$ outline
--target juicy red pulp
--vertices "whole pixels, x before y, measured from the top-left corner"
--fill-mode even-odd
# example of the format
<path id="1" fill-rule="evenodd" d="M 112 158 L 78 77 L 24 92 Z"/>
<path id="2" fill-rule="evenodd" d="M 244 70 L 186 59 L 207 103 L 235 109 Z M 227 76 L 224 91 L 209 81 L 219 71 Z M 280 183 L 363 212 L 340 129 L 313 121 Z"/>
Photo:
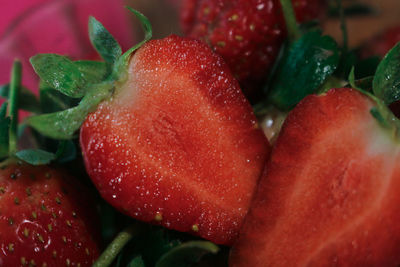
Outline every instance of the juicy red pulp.
<path id="1" fill-rule="evenodd" d="M 131 60 L 128 80 L 112 99 L 102 103 L 94 113 L 90 114 L 81 129 L 81 144 L 88 173 L 104 198 L 117 208 L 135 218 L 148 222 L 159 223 L 169 228 L 194 233 L 218 243 L 231 244 L 236 237 L 243 218 L 247 211 L 254 188 L 262 170 L 268 150 L 268 141 L 257 127 L 256 120 L 238 85 L 221 59 L 210 51 L 206 45 L 194 40 L 172 36 L 167 38 L 149 42 L 136 53 Z"/>
<path id="2" fill-rule="evenodd" d="M 320 96 L 308 96 L 290 113 L 275 146 L 263 177 L 260 182 L 256 195 L 242 229 L 240 238 L 233 248 L 230 262 L 232 266 L 396 266 L 400 264 L 400 194 L 400 169 L 397 164 L 400 159 L 400 146 L 369 112 L 375 104 L 365 95 L 350 89 L 337 89 Z"/>

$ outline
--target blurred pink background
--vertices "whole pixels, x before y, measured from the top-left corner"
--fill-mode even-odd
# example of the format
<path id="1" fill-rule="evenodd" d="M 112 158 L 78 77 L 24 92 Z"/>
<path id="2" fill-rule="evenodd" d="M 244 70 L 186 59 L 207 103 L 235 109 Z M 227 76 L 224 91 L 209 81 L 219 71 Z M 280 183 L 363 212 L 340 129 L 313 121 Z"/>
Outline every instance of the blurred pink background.
<path id="1" fill-rule="evenodd" d="M 29 63 L 29 58 L 38 53 L 55 53 L 68 55 L 74 59 L 96 59 L 97 55 L 90 44 L 87 31 L 88 17 L 92 15 L 102 22 L 121 44 L 124 50 L 128 49 L 134 42 L 134 32 L 128 12 L 123 6 L 123 0 L 78 0 L 0 0 L 1 7 L 0 26 L 0 84 L 8 83 L 11 65 L 15 57 L 23 62 L 23 84 L 36 92 L 38 85 L 38 80 Z"/>

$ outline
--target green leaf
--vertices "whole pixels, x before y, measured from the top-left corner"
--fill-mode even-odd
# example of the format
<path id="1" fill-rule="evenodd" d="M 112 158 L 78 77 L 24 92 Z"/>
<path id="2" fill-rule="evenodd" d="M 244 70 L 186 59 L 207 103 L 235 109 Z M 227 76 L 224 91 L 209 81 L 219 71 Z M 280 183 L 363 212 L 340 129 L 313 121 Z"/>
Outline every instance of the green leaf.
<path id="1" fill-rule="evenodd" d="M 0 158 L 3 158 L 8 156 L 9 150 L 9 131 L 10 123 L 11 121 L 9 117 L 6 117 L 7 109 L 7 102 L 4 102 L 0 108 Z"/>
<path id="2" fill-rule="evenodd" d="M 38 100 L 36 96 L 28 89 L 24 87 L 21 87 L 19 98 L 18 107 L 21 109 L 31 112 L 36 113 L 40 113 L 40 105 Z M 9 84 L 5 84 L 5 85 L 0 86 L 0 97 L 5 98 L 3 99 L 8 99 L 9 95 Z"/>
<path id="3" fill-rule="evenodd" d="M 135 51 L 152 38 L 152 27 L 150 22 L 147 17 L 138 11 L 133 9 L 129 7 L 125 7 L 134 14 L 139 21 L 145 34 L 144 39 L 139 43 L 132 47 L 121 56 L 118 60 L 113 69 L 113 73 L 112 75 L 115 79 L 119 79 L 120 80 L 126 78 L 126 71 L 129 60 L 133 52 Z"/>
<path id="4" fill-rule="evenodd" d="M 78 98 L 82 97 L 85 93 L 85 81 L 82 74 L 74 63 L 66 57 L 60 55 L 54 54 L 39 54 L 31 57 L 30 61 L 35 71 L 40 77 L 44 81 L 53 88 L 68 96 Z"/>
<path id="5" fill-rule="evenodd" d="M 87 83 L 94 84 L 102 82 L 106 77 L 107 75 L 107 67 L 105 63 L 106 62 L 92 61 L 86 60 L 83 60 L 79 61 L 75 61 L 74 63 L 82 74 Z"/>
<path id="6" fill-rule="evenodd" d="M 43 150 L 37 149 L 29 149 L 25 150 L 19 151 L 16 154 L 17 157 L 22 160 L 32 165 L 44 165 L 49 163 L 53 160 L 56 159 L 56 155 L 52 153 Z"/>
<path id="7" fill-rule="evenodd" d="M 305 34 L 300 39 L 289 46 L 282 59 L 278 67 L 276 75 L 272 81 L 272 85 L 268 97 L 268 101 L 282 110 L 290 110 L 301 100 L 308 95 L 317 92 L 319 88 L 330 75 L 334 72 L 338 65 L 339 61 L 339 51 L 336 43 L 330 36 L 322 36 L 319 31 L 313 31 Z"/>
<path id="8" fill-rule="evenodd" d="M 219 250 L 218 246 L 210 242 L 206 241 L 189 241 L 191 242 L 184 243 L 172 249 L 161 257 L 155 266 L 158 267 L 169 267 L 178 266 L 182 267 L 189 266 L 194 263 L 198 262 L 205 254 L 211 253 L 216 254 Z"/>
<path id="9" fill-rule="evenodd" d="M 374 77 L 373 84 L 373 92 L 378 98 L 382 99 L 385 104 L 388 105 L 396 101 L 400 100 L 400 42 L 389 51 L 378 66 L 377 70 Z"/>
<path id="10" fill-rule="evenodd" d="M 78 106 L 62 111 L 30 117 L 25 122 L 43 135 L 52 138 L 62 140 L 66 140 L 74 138 L 74 134 L 79 128 L 86 118 L 89 112 L 93 111 L 99 103 L 108 97 L 113 86 L 113 82 L 105 82 L 98 85 L 86 94 L 79 104 Z"/>
<path id="11" fill-rule="evenodd" d="M 83 122 L 87 114 L 84 110 L 78 106 L 67 110 L 54 113 L 45 114 L 28 118 L 27 120 L 27 124 L 34 128 L 40 133 L 48 137 L 56 139 L 65 140 L 73 138 L 75 133 Z"/>
<path id="12" fill-rule="evenodd" d="M 134 258 L 128 265 L 128 267 L 145 267 L 144 261 L 143 260 L 141 256 L 138 256 Z"/>
<path id="13" fill-rule="evenodd" d="M 42 113 L 51 113 L 68 109 L 75 106 L 79 104 L 80 100 L 78 99 L 69 97 L 52 88 L 48 84 L 41 80 L 39 85 L 40 99 L 40 106 Z"/>
<path id="14" fill-rule="evenodd" d="M 102 24 L 93 17 L 89 17 L 89 37 L 93 46 L 104 60 L 108 63 L 112 65 L 115 63 L 122 53 L 122 49 L 118 43 L 115 39 Z"/>

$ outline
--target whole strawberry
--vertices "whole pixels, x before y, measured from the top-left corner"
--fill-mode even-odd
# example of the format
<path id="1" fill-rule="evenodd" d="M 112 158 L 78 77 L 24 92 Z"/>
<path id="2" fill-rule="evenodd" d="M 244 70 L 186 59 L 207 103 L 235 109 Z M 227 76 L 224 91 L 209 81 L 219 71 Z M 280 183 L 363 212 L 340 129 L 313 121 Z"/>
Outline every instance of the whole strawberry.
<path id="1" fill-rule="evenodd" d="M 46 114 L 29 119 L 29 123 L 44 134 L 58 138 L 71 138 L 81 122 L 80 142 L 87 172 L 104 199 L 122 212 L 142 221 L 158 224 L 174 230 L 192 233 L 220 244 L 232 244 L 236 238 L 269 151 L 269 143 L 258 126 L 250 105 L 245 98 L 225 62 L 206 45 L 198 40 L 173 35 L 159 40 L 152 40 L 142 46 L 133 54 L 131 50 L 122 55 L 118 44 L 94 18 L 91 22 L 91 35 L 94 44 L 112 69 L 111 75 L 99 83 L 86 85 L 84 80 L 79 80 L 86 74 L 78 69 L 81 65 L 57 55 L 37 55 L 32 60 L 36 71 L 44 78 L 49 78 L 56 87 L 63 83 L 70 86 L 65 92 L 72 95 L 85 95 L 78 106 L 58 113 Z M 62 75 L 53 76 L 54 68 L 48 69 L 51 61 L 55 67 L 62 66 L 59 70 Z M 70 75 L 74 71 L 73 81 L 61 78 Z M 146 26 L 150 24 L 139 14 Z M 73 71 L 65 73 L 65 68 Z M 80 91 L 86 87 L 90 90 Z"/>
<path id="2" fill-rule="evenodd" d="M 21 63 L 17 61 L 14 63 L 9 88 L 9 100 L 2 105 L 0 109 L 0 266 L 91 266 L 99 254 L 99 236 L 93 202 L 82 186 L 72 177 L 62 170 L 43 165 L 55 159 L 57 155 L 38 149 L 17 150 L 18 99 L 20 95 L 28 96 L 26 92 L 21 89 Z"/>
<path id="3" fill-rule="evenodd" d="M 89 199 L 75 179 L 66 174 L 65 171 L 44 166 L 34 166 L 24 163 L 16 163 L 5 166 L 0 172 L 0 266 L 90 266 L 99 255 L 98 238 L 99 233 L 96 229 L 96 215 Z"/>
<path id="4" fill-rule="evenodd" d="M 268 73 L 271 69 L 286 35 L 285 25 L 279 0 L 186 0 L 182 2 L 181 21 L 183 32 L 187 35 L 204 40 L 215 51 L 223 57 L 238 80 L 247 96 L 251 96 L 267 77 Z M 303 22 L 320 17 L 324 6 L 324 0 L 292 0 L 298 22 Z"/>

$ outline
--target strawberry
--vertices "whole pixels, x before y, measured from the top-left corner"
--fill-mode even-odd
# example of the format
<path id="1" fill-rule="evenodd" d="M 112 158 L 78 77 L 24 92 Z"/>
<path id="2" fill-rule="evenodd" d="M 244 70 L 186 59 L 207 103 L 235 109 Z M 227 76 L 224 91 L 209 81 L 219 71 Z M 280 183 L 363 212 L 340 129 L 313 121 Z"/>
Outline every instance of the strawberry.
<path id="1" fill-rule="evenodd" d="M 182 2 L 181 21 L 183 32 L 187 35 L 204 40 L 215 51 L 223 57 L 231 69 L 234 75 L 240 82 L 245 93 L 249 96 L 253 95 L 266 79 L 268 74 L 272 67 L 286 35 L 285 25 L 279 0 L 187 0 Z M 292 0 L 298 21 L 303 22 L 320 17 L 325 5 L 325 0 Z"/>
<path id="2" fill-rule="evenodd" d="M 85 62 L 90 71 L 83 69 L 82 62 L 73 62 L 63 56 L 47 54 L 38 55 L 31 59 L 35 69 L 41 78 L 65 94 L 75 97 L 83 96 L 78 106 L 59 112 L 40 115 L 29 119 L 27 123 L 46 136 L 64 139 L 72 138 L 81 124 L 80 143 L 87 172 L 103 198 L 120 211 L 134 218 L 180 231 L 192 233 L 220 244 L 232 244 L 237 235 L 257 182 L 261 174 L 269 149 L 268 141 L 259 128 L 251 107 L 242 93 L 239 86 L 221 57 L 213 53 L 209 47 L 200 41 L 173 35 L 160 40 L 146 41 L 151 38 L 151 25 L 141 13 L 130 9 L 141 20 L 146 31 L 145 40 L 121 55 L 121 49 L 116 41 L 101 24 L 93 18 L 89 22 L 90 35 L 93 44 L 105 60 L 104 65 L 94 62 Z M 110 74 L 100 79 L 96 74 L 105 65 Z"/>
<path id="3" fill-rule="evenodd" d="M 0 266 L 57 266 L 90 266 L 99 255 L 98 238 L 99 234 L 96 230 L 96 223 L 93 208 L 81 188 L 72 177 L 70 177 L 63 171 L 45 166 L 35 166 L 24 164 L 11 164 L 4 168 L 0 172 Z"/>
<path id="4" fill-rule="evenodd" d="M 70 266 L 90 266 L 99 255 L 98 236 L 96 217 L 91 200 L 80 185 L 64 171 L 43 165 L 57 158 L 57 155 L 38 149 L 17 150 L 18 99 L 20 95 L 27 97 L 26 91 L 21 88 L 22 63 L 16 60 L 12 68 L 8 99 L 0 108 L 0 170 L 0 266 L 55 266 L 59 265 Z M 61 155 L 63 150 L 59 150 L 57 154 Z"/>
<path id="5" fill-rule="evenodd" d="M 369 97 L 354 90 L 344 88 L 331 90 L 327 93 L 319 96 L 313 95 L 306 97 L 288 116 L 270 158 L 238 241 L 235 245 L 230 258 L 231 266 L 398 266 L 400 262 L 400 194 L 400 169 L 398 163 L 400 156 L 399 135 L 379 121 L 386 116 L 377 116 L 376 110 L 381 107 Z M 397 120 L 392 118 L 386 122 L 393 122 Z"/>
<path id="6" fill-rule="evenodd" d="M 360 54 L 360 58 L 367 58 L 373 56 L 377 56 L 381 58 L 393 47 L 400 41 L 400 26 L 393 26 L 383 31 L 383 32 L 369 40 L 361 47 Z"/>
<path id="7" fill-rule="evenodd" d="M 157 223 L 172 229 L 197 234 L 217 243 L 230 244 L 236 237 L 243 218 L 247 211 L 254 188 L 263 168 L 268 149 L 268 142 L 259 129 L 249 104 L 241 93 L 237 83 L 222 60 L 201 42 L 176 36 L 171 36 L 160 40 L 150 41 L 137 51 L 130 60 L 127 81 L 115 90 L 114 96 L 100 104 L 95 112 L 90 114 L 81 127 L 80 141 L 87 171 L 103 198 L 119 210 L 142 221 Z"/>

